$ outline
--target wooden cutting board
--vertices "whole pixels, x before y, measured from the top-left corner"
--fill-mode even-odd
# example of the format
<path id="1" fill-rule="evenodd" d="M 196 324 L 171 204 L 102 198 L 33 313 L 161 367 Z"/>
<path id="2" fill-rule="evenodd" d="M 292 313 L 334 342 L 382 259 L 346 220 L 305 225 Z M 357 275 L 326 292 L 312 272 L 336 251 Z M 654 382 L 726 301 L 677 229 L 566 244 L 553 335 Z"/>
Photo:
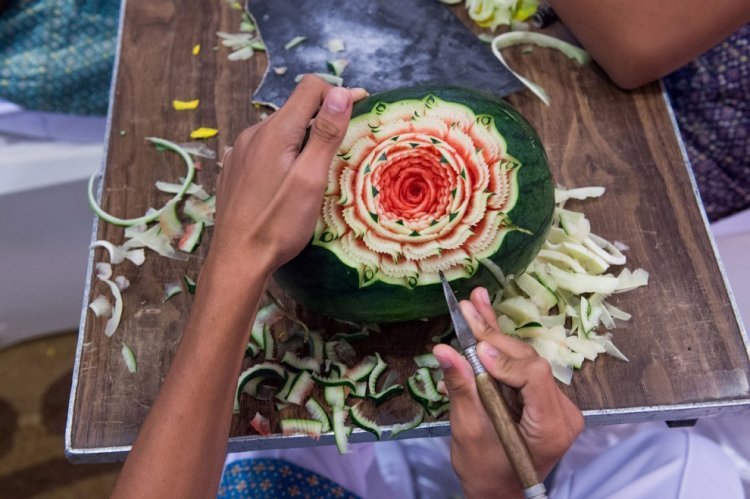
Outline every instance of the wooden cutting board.
<path id="1" fill-rule="evenodd" d="M 556 181 L 565 186 L 603 185 L 608 189 L 604 197 L 582 205 L 596 234 L 629 245 L 629 266 L 646 268 L 651 274 L 650 286 L 617 297 L 614 304 L 633 313 L 633 320 L 614 331 L 616 344 L 631 360 L 627 364 L 607 356 L 585 364 L 563 390 L 582 408 L 589 424 L 682 419 L 747 411 L 750 404 L 748 342 L 740 328 L 717 260 L 664 96 L 658 82 L 628 93 L 615 87 L 596 65 L 580 67 L 560 54 L 539 48 L 524 56 L 519 49 L 506 51 L 510 64 L 546 87 L 553 101 L 548 108 L 526 91 L 507 98 L 535 125 L 545 145 Z M 219 128 L 219 136 L 205 143 L 221 153 L 244 128 L 258 121 L 263 110 L 250 105 L 250 95 L 258 87 L 267 63 L 262 53 L 247 61 L 229 62 L 224 47 L 217 48 L 216 31 L 238 31 L 239 12 L 223 1 L 130 0 L 125 2 L 119 55 L 116 66 L 102 197 L 103 208 L 124 217 L 136 216 L 164 201 L 153 187 L 154 181 L 178 177 L 184 169 L 178 158 L 156 152 L 142 140 L 153 135 L 185 142 L 191 130 L 203 125 Z M 192 299 L 186 292 L 163 304 L 163 284 L 187 274 L 196 278 L 210 243 L 210 233 L 187 263 L 150 256 L 141 268 L 126 262 L 115 269 L 133 283 L 124 295 L 125 315 L 113 338 L 103 336 L 104 322 L 86 311 L 87 302 L 108 290 L 88 272 L 66 439 L 66 453 L 74 461 L 114 460 L 124 457 L 155 398 L 175 352 Z M 393 325 L 356 348 L 362 353 L 377 349 L 403 375 L 414 371 L 412 356 L 423 349 L 427 338 L 447 325 L 447 319 Z M 270 412 L 270 407 L 245 398 L 231 428 L 230 449 L 312 445 L 308 438 L 255 437 L 248 424 L 256 409 Z M 385 404 L 377 417 L 385 424 L 412 415 L 411 401 L 406 397 Z M 97 221 L 92 238 L 122 243 L 123 229 Z M 123 341 L 134 349 L 140 369 L 133 375 L 127 371 L 120 352 Z M 450 430 L 445 420 L 424 425 L 410 436 L 445 434 Z M 193 112 L 175 112 L 171 100 L 201 98 L 200 108 Z M 212 189 L 217 168 L 206 161 L 196 181 Z M 93 251 L 89 264 L 107 259 L 102 250 Z M 193 45 L 203 46 L 198 56 L 191 55 Z M 452 10 L 465 21 L 462 7 Z M 369 438 L 355 432 L 354 441 Z"/>

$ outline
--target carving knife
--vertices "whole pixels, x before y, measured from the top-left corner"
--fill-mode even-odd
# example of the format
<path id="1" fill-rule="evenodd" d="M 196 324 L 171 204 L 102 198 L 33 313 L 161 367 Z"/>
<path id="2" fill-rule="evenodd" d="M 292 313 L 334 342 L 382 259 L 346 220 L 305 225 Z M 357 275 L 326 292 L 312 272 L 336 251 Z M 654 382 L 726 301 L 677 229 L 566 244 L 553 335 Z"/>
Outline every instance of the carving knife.
<path id="1" fill-rule="evenodd" d="M 521 484 L 526 499 L 547 499 L 545 486 L 538 477 L 532 462 L 531 455 L 494 378 L 487 372 L 478 358 L 476 351 L 477 341 L 461 312 L 456 297 L 441 270 L 440 277 L 455 331 L 466 358 L 472 366 L 475 375 L 477 388 L 482 403 L 491 421 Z"/>

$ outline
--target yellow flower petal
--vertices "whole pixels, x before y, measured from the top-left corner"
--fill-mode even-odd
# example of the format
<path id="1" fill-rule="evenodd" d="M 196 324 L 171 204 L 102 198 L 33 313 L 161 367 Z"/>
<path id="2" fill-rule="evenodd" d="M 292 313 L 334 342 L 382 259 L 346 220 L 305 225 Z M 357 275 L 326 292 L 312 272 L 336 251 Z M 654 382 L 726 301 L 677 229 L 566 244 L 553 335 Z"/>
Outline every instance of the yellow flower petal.
<path id="1" fill-rule="evenodd" d="M 195 99 L 189 101 L 173 100 L 173 105 L 174 109 L 179 111 L 182 110 L 193 110 L 197 108 L 199 104 L 199 99 Z"/>
<path id="2" fill-rule="evenodd" d="M 192 54 L 195 56 L 197 56 L 200 52 L 201 46 L 200 44 L 196 44 L 193 48 L 192 50 Z"/>
<path id="3" fill-rule="evenodd" d="M 203 139 L 212 137 L 218 134 L 218 129 L 203 127 L 193 130 L 190 134 L 190 139 Z"/>

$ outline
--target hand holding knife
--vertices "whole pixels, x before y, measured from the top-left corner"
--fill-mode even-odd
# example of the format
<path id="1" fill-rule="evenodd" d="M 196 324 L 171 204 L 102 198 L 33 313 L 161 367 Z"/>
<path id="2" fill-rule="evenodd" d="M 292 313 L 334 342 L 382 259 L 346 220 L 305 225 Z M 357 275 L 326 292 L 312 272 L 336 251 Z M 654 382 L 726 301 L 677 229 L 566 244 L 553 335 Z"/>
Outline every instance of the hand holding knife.
<path id="1" fill-rule="evenodd" d="M 545 486 L 539 479 L 532 462 L 531 455 L 494 378 L 486 371 L 476 354 L 476 339 L 460 310 L 457 300 L 444 275 L 440 271 L 440 277 L 454 327 L 465 356 L 474 371 L 479 396 L 521 484 L 526 499 L 542 499 L 547 497 Z"/>

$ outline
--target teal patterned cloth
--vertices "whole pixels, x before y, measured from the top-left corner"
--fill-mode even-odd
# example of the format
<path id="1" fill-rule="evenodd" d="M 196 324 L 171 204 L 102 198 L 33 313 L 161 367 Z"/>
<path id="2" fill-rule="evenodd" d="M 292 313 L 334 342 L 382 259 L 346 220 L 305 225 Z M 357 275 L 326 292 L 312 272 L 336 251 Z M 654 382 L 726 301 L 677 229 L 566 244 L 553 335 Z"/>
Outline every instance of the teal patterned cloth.
<path id="1" fill-rule="evenodd" d="M 30 110 L 82 115 L 106 115 L 117 34 L 120 2 L 116 0 L 12 0 L 6 10 L 0 14 L 0 98 L 16 103 Z"/>
<path id="2" fill-rule="evenodd" d="M 311 499 L 357 499 L 358 497 L 334 482 L 316 473 L 281 459 L 269 458 L 240 459 L 227 465 L 222 476 L 217 496 L 220 499 L 255 498 L 262 499 L 283 499 L 288 498 Z"/>

